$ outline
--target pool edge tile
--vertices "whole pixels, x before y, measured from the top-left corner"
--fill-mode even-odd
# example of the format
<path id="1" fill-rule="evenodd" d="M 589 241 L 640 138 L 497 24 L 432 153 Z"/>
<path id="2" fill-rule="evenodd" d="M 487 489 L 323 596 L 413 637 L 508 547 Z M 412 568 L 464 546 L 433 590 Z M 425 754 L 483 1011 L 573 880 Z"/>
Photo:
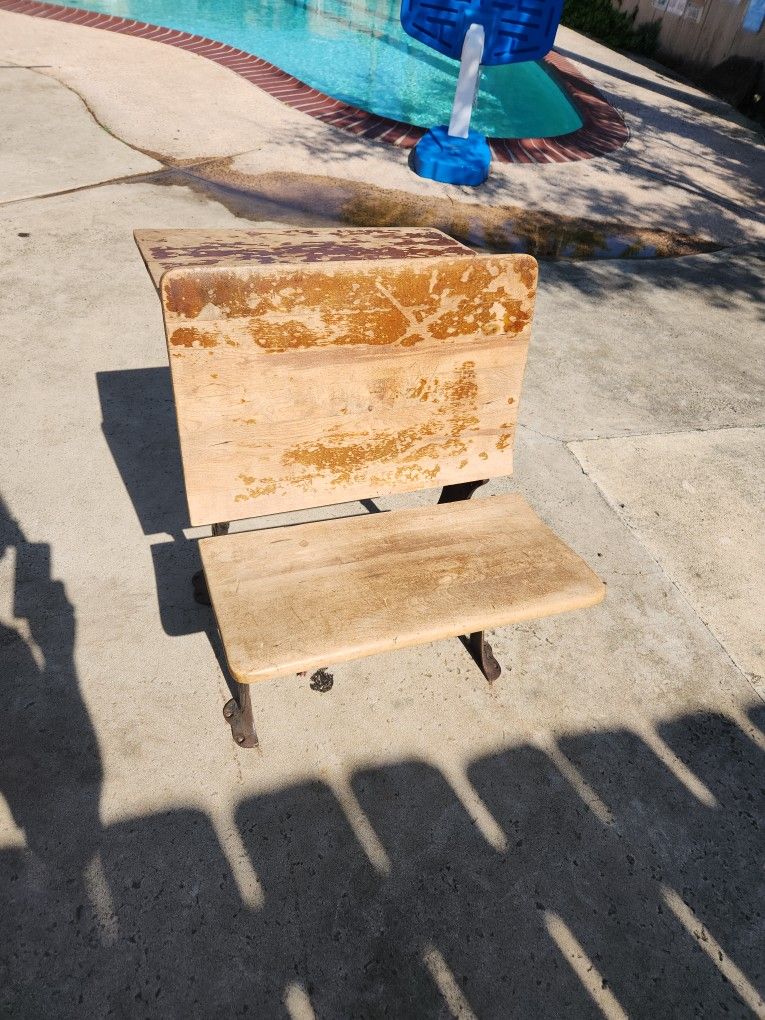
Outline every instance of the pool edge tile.
<path id="1" fill-rule="evenodd" d="M 413 147 L 424 133 L 424 129 L 365 111 L 319 91 L 263 59 L 219 41 L 114 15 L 35 0 L 0 0 L 0 10 L 33 17 L 41 17 L 127 35 L 176 47 L 216 63 L 295 110 L 344 132 L 405 149 Z M 573 132 L 541 139 L 490 138 L 489 142 L 496 158 L 502 163 L 549 164 L 601 157 L 622 147 L 630 138 L 629 129 L 619 112 L 571 60 L 552 50 L 542 63 L 567 96 L 582 120 L 582 126 Z"/>

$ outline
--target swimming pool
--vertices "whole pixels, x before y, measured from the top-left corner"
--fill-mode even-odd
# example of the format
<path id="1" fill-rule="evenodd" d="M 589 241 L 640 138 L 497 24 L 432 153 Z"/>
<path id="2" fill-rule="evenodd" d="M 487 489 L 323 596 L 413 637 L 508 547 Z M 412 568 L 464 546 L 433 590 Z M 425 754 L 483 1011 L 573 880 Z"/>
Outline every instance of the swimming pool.
<path id="1" fill-rule="evenodd" d="M 459 64 L 431 50 L 405 34 L 399 22 L 400 0 L 86 0 L 69 6 L 116 15 L 215 39 L 261 57 L 319 91 L 377 115 L 423 127 L 448 122 Z M 578 130 L 583 120 L 562 88 L 540 62 L 483 69 L 479 99 L 472 126 L 487 135 L 501 138 L 552 137 Z"/>

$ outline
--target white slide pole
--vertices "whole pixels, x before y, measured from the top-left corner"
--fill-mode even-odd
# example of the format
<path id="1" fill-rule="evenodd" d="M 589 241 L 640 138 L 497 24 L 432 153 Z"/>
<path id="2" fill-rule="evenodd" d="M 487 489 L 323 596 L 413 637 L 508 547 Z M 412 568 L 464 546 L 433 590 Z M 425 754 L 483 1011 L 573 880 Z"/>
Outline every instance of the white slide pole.
<path id="1" fill-rule="evenodd" d="M 466 32 L 462 47 L 460 68 L 448 133 L 451 137 L 468 138 L 470 122 L 478 88 L 480 68 L 485 42 L 485 34 L 483 25 L 472 23 Z"/>

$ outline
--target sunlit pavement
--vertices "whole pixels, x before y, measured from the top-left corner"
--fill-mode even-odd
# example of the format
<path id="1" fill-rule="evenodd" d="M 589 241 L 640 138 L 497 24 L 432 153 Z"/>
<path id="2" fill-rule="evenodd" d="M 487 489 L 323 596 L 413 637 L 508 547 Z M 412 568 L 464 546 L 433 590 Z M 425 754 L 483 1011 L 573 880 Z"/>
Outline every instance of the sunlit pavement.
<path id="1" fill-rule="evenodd" d="M 350 138 L 289 110 L 208 61 L 152 43 L 0 13 L 0 336 L 3 341 L 0 464 L 0 679 L 4 708 L 0 739 L 0 1011 L 10 1016 L 516 1017 L 762 1016 L 763 617 L 763 286 L 760 143 L 722 104 L 570 33 L 558 40 L 627 116 L 633 139 L 614 156 L 565 167 L 498 167 L 486 192 L 456 194 L 411 178 L 401 152 Z M 323 201 L 349 180 L 366 186 L 370 220 L 396 202 L 380 190 L 428 201 L 515 205 L 705 235 L 720 245 L 715 253 L 666 260 L 544 263 L 522 407 L 514 478 L 492 482 L 488 494 L 516 487 L 609 585 L 599 608 L 498 631 L 492 641 L 505 673 L 490 687 L 456 640 L 338 666 L 328 694 L 292 676 L 253 689 L 260 751 L 238 750 L 220 713 L 228 692 L 217 660 L 209 612 L 191 600 L 189 580 L 199 561 L 187 524 L 159 306 L 131 236 L 135 227 L 230 226 L 234 224 L 363 222 L 365 208 Z M 263 174 L 322 175 L 313 208 L 300 189 L 258 188 Z M 171 176 L 165 167 L 192 161 L 192 173 Z M 237 185 L 241 193 L 210 189 L 208 181 Z"/>

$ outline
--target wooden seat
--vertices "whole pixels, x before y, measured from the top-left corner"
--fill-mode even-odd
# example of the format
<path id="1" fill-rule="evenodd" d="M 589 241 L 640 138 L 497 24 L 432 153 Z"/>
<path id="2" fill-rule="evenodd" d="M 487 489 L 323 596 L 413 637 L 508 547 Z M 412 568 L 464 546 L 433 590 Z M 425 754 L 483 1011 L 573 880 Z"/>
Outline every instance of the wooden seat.
<path id="1" fill-rule="evenodd" d="M 455 636 L 594 605 L 603 598 L 604 586 L 588 566 L 544 525 L 520 494 L 488 498 L 242 533 L 200 541 L 201 554 L 230 669 L 239 683 L 248 684 L 389 650 Z"/>
<path id="2" fill-rule="evenodd" d="M 212 525 L 213 537 L 200 542 L 205 577 L 195 582 L 199 598 L 211 600 L 239 695 L 224 710 L 238 744 L 255 743 L 248 684 L 389 649 L 467 633 L 477 662 L 490 680 L 500 671 L 483 636 L 484 629 L 594 604 L 603 597 L 603 586 L 584 563 L 546 528 L 519 495 L 464 502 L 485 479 L 512 473 L 512 452 L 536 290 L 537 264 L 529 255 L 477 255 L 434 230 L 141 231 L 136 238 L 161 295 L 191 525 Z M 436 487 L 444 487 L 438 506 L 228 535 L 228 522 Z"/>

